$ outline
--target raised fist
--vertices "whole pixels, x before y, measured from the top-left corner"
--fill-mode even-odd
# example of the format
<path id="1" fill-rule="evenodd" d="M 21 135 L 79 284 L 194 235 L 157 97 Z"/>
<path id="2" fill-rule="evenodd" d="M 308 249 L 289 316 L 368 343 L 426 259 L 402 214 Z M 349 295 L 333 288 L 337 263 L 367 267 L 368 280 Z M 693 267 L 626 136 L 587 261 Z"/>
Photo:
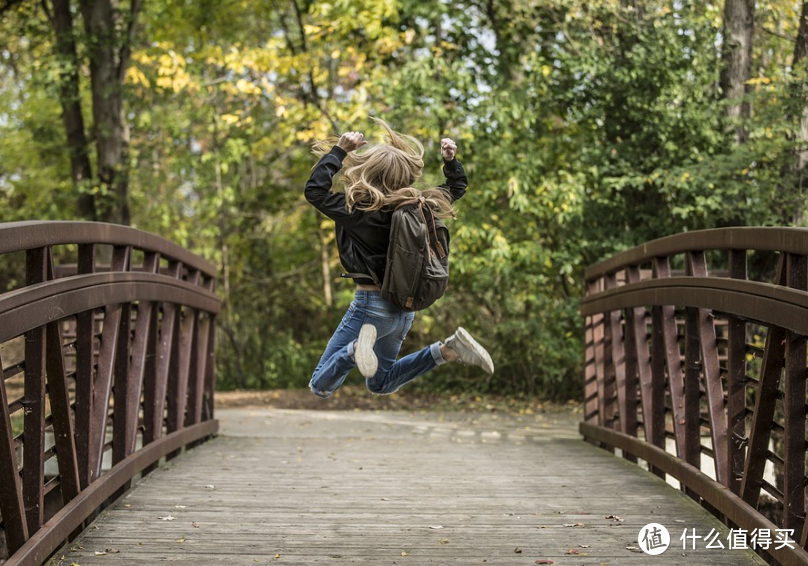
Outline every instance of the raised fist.
<path id="1" fill-rule="evenodd" d="M 350 152 L 357 149 L 362 146 L 367 144 L 368 142 L 363 140 L 363 133 L 352 131 L 347 133 L 342 134 L 337 144 L 337 146 L 349 153 Z"/>
<path id="2" fill-rule="evenodd" d="M 452 139 L 448 138 L 443 138 L 441 141 L 441 151 L 443 158 L 447 161 L 451 161 L 455 156 L 457 149 L 457 145 Z"/>

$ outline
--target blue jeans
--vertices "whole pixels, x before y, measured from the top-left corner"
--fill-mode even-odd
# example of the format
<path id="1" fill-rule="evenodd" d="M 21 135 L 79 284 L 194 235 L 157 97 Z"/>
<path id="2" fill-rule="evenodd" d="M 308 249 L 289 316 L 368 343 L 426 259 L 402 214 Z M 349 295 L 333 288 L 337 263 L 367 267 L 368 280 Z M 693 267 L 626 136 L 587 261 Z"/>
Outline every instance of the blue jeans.
<path id="1" fill-rule="evenodd" d="M 314 394 L 324 398 L 328 397 L 342 385 L 351 369 L 357 365 L 353 358 L 354 344 L 364 323 L 376 326 L 377 335 L 374 351 L 378 359 L 378 371 L 373 377 L 366 380 L 367 387 L 372 393 L 387 394 L 397 391 L 400 387 L 446 361 L 440 354 L 440 341 L 432 345 L 396 361 L 399 351 L 414 318 L 414 313 L 402 310 L 383 299 L 379 291 L 357 291 L 354 299 L 328 344 L 312 376 L 309 386 Z"/>

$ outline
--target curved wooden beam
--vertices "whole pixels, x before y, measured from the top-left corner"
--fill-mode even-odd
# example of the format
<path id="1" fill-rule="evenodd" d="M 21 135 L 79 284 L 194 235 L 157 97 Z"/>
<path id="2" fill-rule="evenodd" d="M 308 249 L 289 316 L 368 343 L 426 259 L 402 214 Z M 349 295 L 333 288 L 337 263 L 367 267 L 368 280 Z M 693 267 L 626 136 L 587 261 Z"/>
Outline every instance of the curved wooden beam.
<path id="1" fill-rule="evenodd" d="M 724 249 L 729 250 L 745 250 L 776 251 L 795 254 L 808 255 L 808 229 L 803 228 L 773 227 L 733 227 L 686 232 L 654 240 L 617 254 L 586 269 L 584 278 L 591 280 L 619 270 L 627 266 L 649 263 L 655 257 L 664 257 L 691 251 Z"/>
<path id="2" fill-rule="evenodd" d="M 180 304 L 214 314 L 219 312 L 220 304 L 216 295 L 206 289 L 164 276 L 144 273 L 122 272 L 113 272 L 77 276 L 34 285 L 0 296 L 0 342 L 10 339 L 32 329 L 62 318 L 96 308 L 135 301 L 149 301 Z"/>
<path id="3" fill-rule="evenodd" d="M 96 222 L 66 221 L 25 221 L 0 224 L 0 254 L 15 252 L 55 245 L 74 244 L 89 244 L 131 246 L 136 249 L 158 252 L 160 256 L 176 260 L 194 269 L 202 270 L 208 277 L 216 277 L 216 269 L 211 263 L 170 241 L 153 234 L 126 226 Z"/>
<path id="4" fill-rule="evenodd" d="M 582 301 L 581 314 L 585 316 L 626 308 L 660 305 L 673 305 L 704 308 L 782 327 L 803 334 L 808 334 L 808 292 L 771 284 L 752 281 L 711 277 L 671 277 L 662 279 L 652 279 L 626 285 L 587 297 Z"/>

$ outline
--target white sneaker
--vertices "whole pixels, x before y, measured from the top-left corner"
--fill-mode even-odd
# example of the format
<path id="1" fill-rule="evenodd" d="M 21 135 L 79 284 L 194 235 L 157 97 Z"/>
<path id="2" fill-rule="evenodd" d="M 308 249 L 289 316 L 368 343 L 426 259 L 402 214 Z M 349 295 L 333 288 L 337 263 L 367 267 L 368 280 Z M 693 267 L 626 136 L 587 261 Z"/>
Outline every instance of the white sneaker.
<path id="1" fill-rule="evenodd" d="M 376 340 L 377 332 L 376 327 L 371 324 L 364 324 L 361 329 L 359 335 L 355 348 L 354 357 L 360 372 L 365 378 L 371 378 L 377 373 L 378 367 L 378 360 L 373 349 Z"/>
<path id="2" fill-rule="evenodd" d="M 455 333 L 445 340 L 444 344 L 453 350 L 458 353 L 458 361 L 468 365 L 474 365 L 480 367 L 489 374 L 493 374 L 494 370 L 494 365 L 488 352 L 462 327 L 458 327 Z"/>

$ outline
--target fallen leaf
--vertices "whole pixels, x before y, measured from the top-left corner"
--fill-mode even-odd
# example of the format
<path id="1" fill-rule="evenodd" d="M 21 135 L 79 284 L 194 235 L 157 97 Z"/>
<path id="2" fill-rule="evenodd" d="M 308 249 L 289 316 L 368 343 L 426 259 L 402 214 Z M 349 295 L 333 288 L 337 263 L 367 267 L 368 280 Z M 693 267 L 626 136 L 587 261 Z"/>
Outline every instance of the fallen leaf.
<path id="1" fill-rule="evenodd" d="M 71 562 L 71 566 L 81 566 L 77 563 L 73 562 L 72 564 Z"/>
<path id="2" fill-rule="evenodd" d="M 554 561 L 552 560 L 536 560 L 535 563 L 537 564 L 541 564 L 550 565 L 554 564 Z"/>
<path id="3" fill-rule="evenodd" d="M 584 548 L 591 548 L 591 545 L 583 544 L 579 544 L 579 547 Z"/>
<path id="4" fill-rule="evenodd" d="M 409 554 L 408 552 L 404 551 L 402 551 L 401 554 L 401 556 L 408 556 Z"/>
<path id="5" fill-rule="evenodd" d="M 212 490 L 216 489 L 214 485 L 207 485 L 206 484 L 205 489 Z"/>
<path id="6" fill-rule="evenodd" d="M 192 522 L 192 527 L 194 528 L 198 528 L 201 526 L 198 523 L 194 522 Z"/>
<path id="7" fill-rule="evenodd" d="M 449 543 L 449 539 L 445 538 L 442 538 L 438 540 L 440 544 L 445 544 Z"/>
<path id="8" fill-rule="evenodd" d="M 388 501 L 391 499 L 387 498 L 381 498 L 381 501 Z"/>
<path id="9" fill-rule="evenodd" d="M 280 554 L 276 554 L 275 557 L 275 559 L 280 559 Z"/>
<path id="10" fill-rule="evenodd" d="M 130 504 L 125 504 L 124 507 L 126 508 L 130 508 L 133 506 Z"/>
<path id="11" fill-rule="evenodd" d="M 107 553 L 105 552 L 97 551 L 94 553 L 96 556 L 100 556 L 107 555 Z"/>
<path id="12" fill-rule="evenodd" d="M 115 554 L 120 553 L 120 551 L 116 549 L 112 548 L 107 548 L 109 549 L 105 549 L 105 552 L 109 554 Z"/>
<path id="13" fill-rule="evenodd" d="M 176 505 L 175 508 L 178 509 L 184 509 L 187 507 L 183 505 Z"/>
<path id="14" fill-rule="evenodd" d="M 569 523 L 571 524 L 566 524 L 563 526 L 568 527 L 574 527 L 576 528 L 585 527 L 585 524 L 583 523 Z"/>
<path id="15" fill-rule="evenodd" d="M 514 547 L 514 553 L 521 554 L 523 552 L 521 548 L 516 547 L 515 549 Z"/>
<path id="16" fill-rule="evenodd" d="M 566 553 L 568 555 L 576 555 L 580 554 L 580 552 L 579 550 L 574 548 L 570 548 Z"/>
<path id="17" fill-rule="evenodd" d="M 169 515 L 168 516 L 164 516 L 158 517 L 160 520 L 167 521 L 172 521 L 176 519 L 173 516 Z"/>
<path id="18" fill-rule="evenodd" d="M 185 542 L 187 540 L 185 536 L 183 536 L 179 539 L 176 539 L 176 542 L 181 544 Z"/>
<path id="19" fill-rule="evenodd" d="M 435 525 L 433 526 L 429 526 L 430 529 L 434 529 L 435 530 L 439 529 L 443 529 L 444 527 L 440 525 Z"/>
<path id="20" fill-rule="evenodd" d="M 606 519 L 608 519 L 613 520 L 618 522 L 622 522 L 624 520 L 620 517 L 615 515 L 608 515 L 603 517 Z"/>

